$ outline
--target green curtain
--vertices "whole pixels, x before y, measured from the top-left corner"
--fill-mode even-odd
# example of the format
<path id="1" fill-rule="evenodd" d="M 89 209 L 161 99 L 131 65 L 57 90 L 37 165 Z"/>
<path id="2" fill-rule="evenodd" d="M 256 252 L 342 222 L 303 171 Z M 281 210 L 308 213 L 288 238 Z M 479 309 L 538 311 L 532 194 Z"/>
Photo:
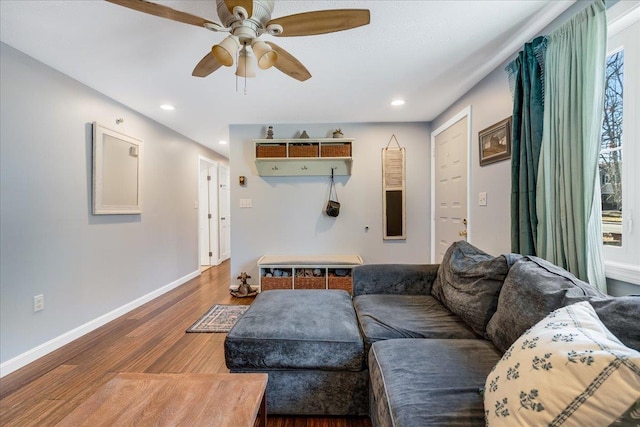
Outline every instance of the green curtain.
<path id="1" fill-rule="evenodd" d="M 603 116 L 603 100 L 607 34 L 605 4 L 603 0 L 597 0 L 549 36 L 546 54 L 545 77 L 544 126 L 538 177 L 536 202 L 538 219 L 537 250 L 539 256 L 567 269 L 581 279 L 589 282 L 601 290 L 606 290 L 602 244 L 600 193 L 598 182 L 598 159 L 600 144 L 600 132 Z"/>
<path id="2" fill-rule="evenodd" d="M 536 211 L 536 188 L 539 158 L 543 129 L 544 107 L 544 56 L 546 49 L 546 38 L 541 36 L 526 44 L 516 59 L 511 62 L 507 67 L 513 98 L 511 180 L 511 252 L 527 255 L 536 255 L 537 216 Z"/>

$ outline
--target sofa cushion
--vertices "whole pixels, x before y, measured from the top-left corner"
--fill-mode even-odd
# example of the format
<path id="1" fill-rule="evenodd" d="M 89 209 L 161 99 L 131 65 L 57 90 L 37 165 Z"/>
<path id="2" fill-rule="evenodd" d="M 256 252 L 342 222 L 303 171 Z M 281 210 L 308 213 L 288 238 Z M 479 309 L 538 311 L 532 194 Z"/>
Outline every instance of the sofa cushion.
<path id="1" fill-rule="evenodd" d="M 488 322 L 496 310 L 499 293 L 505 278 L 509 270 L 509 264 L 505 256 L 494 257 L 473 246 L 465 241 L 460 241 L 451 245 L 447 251 L 439 268 L 437 277 L 432 288 L 432 294 L 446 307 L 463 319 L 478 335 L 483 336 Z"/>
<path id="2" fill-rule="evenodd" d="M 225 340 L 225 359 L 228 368 L 233 370 L 246 369 L 306 369 L 360 371 L 364 368 L 364 348 L 351 298 L 347 292 L 340 290 L 271 290 L 259 294 L 249 308 L 229 332 Z"/>
<path id="3" fill-rule="evenodd" d="M 589 300 L 599 318 L 602 322 L 622 343 L 631 348 L 640 351 L 640 296 L 623 296 L 625 297 L 593 298 Z"/>
<path id="4" fill-rule="evenodd" d="M 354 304 L 367 350 L 373 342 L 381 340 L 399 338 L 475 338 L 474 334 L 470 327 L 431 296 L 423 295 L 361 295 L 354 298 Z"/>
<path id="5" fill-rule="evenodd" d="M 594 287 L 578 279 L 569 272 L 542 259 L 532 256 L 526 256 L 517 261 L 510 269 L 499 296 L 497 311 L 487 325 L 487 335 L 499 349 L 504 351 L 520 336 L 529 328 L 538 322 L 551 312 L 558 308 L 595 297 L 607 297 Z"/>
<path id="6" fill-rule="evenodd" d="M 483 402 L 480 391 L 490 370 L 500 358 L 500 353 L 489 341 L 478 339 L 405 339 L 381 341 L 374 343 L 370 350 L 368 360 L 370 376 L 371 412 L 372 423 L 376 426 L 484 426 Z"/>
<path id="7" fill-rule="evenodd" d="M 539 425 L 573 425 L 577 426 L 596 425 L 635 425 L 639 420 L 631 415 L 640 399 L 640 353 L 624 346 L 600 321 L 591 305 L 585 301 L 558 309 L 536 324 L 513 344 L 488 376 L 485 385 L 485 406 L 488 426 Z"/>

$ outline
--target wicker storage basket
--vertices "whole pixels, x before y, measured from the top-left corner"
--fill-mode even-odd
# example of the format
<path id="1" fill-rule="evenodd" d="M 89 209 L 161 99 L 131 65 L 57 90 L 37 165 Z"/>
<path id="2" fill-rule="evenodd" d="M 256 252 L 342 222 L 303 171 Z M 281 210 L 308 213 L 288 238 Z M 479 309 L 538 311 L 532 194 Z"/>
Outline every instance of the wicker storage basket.
<path id="1" fill-rule="evenodd" d="M 351 157 L 351 143 L 345 143 L 343 144 L 323 144 L 321 148 L 321 157 Z"/>
<path id="2" fill-rule="evenodd" d="M 346 277 L 332 276 L 328 276 L 328 289 L 340 289 L 348 291 L 350 293 L 352 293 L 352 278 L 348 276 Z"/>
<path id="3" fill-rule="evenodd" d="M 295 289 L 326 289 L 326 284 L 325 277 L 295 277 Z"/>
<path id="4" fill-rule="evenodd" d="M 318 144 L 289 144 L 289 157 L 318 157 Z"/>
<path id="5" fill-rule="evenodd" d="M 277 289 L 292 289 L 292 277 L 261 277 L 261 290 L 263 291 Z"/>
<path id="6" fill-rule="evenodd" d="M 256 145 L 256 158 L 286 158 L 286 144 L 266 144 L 262 145 Z"/>

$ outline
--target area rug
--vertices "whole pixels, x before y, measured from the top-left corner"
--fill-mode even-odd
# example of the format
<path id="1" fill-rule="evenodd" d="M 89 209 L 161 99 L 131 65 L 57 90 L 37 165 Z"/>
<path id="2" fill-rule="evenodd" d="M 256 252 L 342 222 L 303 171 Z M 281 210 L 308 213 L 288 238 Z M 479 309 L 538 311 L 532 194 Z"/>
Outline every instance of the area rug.
<path id="1" fill-rule="evenodd" d="M 249 307 L 249 305 L 226 305 L 216 304 L 209 309 L 204 315 L 188 328 L 186 332 L 211 333 L 224 333 L 229 332 L 240 316 L 242 316 Z"/>

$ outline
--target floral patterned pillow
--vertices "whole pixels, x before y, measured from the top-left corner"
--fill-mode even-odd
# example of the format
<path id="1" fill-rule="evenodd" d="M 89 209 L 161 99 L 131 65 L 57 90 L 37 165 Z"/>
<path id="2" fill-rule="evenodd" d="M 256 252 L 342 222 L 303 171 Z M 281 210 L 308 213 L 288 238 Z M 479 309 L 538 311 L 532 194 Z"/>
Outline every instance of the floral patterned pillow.
<path id="1" fill-rule="evenodd" d="M 640 360 L 640 352 L 625 347 L 600 321 L 589 302 L 580 302 L 554 311 L 522 335 L 505 353 L 486 379 L 484 395 L 485 418 L 488 426 L 578 425 L 605 426 L 618 422 L 640 423 Z"/>

